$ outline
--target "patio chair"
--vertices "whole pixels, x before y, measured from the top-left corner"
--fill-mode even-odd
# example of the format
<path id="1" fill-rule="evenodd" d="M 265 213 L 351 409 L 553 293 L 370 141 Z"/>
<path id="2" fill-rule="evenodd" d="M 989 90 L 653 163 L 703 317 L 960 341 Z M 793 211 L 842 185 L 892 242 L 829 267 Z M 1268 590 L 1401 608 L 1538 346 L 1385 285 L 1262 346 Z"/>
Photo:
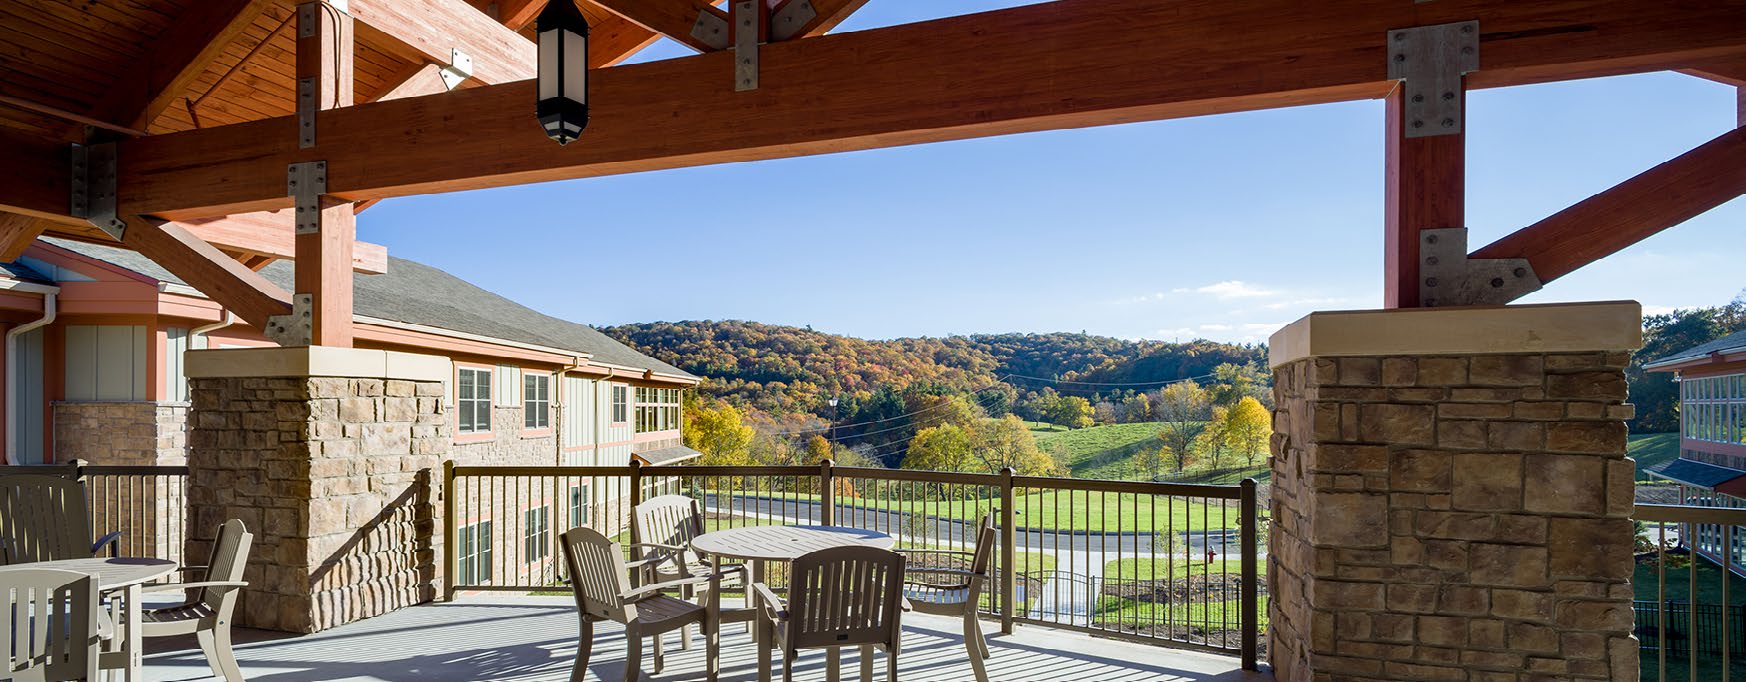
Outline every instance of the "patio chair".
<path id="1" fill-rule="evenodd" d="M 995 547 L 994 515 L 986 515 L 978 526 L 974 552 L 939 549 L 897 549 L 906 556 L 946 556 L 968 561 L 969 568 L 908 566 L 905 571 L 904 594 L 912 610 L 925 614 L 961 617 L 963 622 L 963 638 L 976 679 L 980 682 L 988 682 L 984 661 L 990 654 L 978 617 L 981 596 L 990 578 L 989 570 Z"/>
<path id="2" fill-rule="evenodd" d="M 665 556 L 626 562 L 621 545 L 586 527 L 578 527 L 561 534 L 566 571 L 579 611 L 581 626 L 578 654 L 571 676 L 572 682 L 583 682 L 593 643 L 594 621 L 612 621 L 624 625 L 628 647 L 624 680 L 636 682 L 640 675 L 643 637 L 654 637 L 655 672 L 660 673 L 664 666 L 660 638 L 663 634 L 693 624 L 698 625 L 706 638 L 707 680 L 715 682 L 719 675 L 719 591 L 708 591 L 707 605 L 700 605 L 665 595 L 661 591 L 685 585 L 695 586 L 717 579 L 716 575 L 693 576 L 670 582 L 649 584 L 633 588 L 630 581 L 630 571 L 644 569 L 650 562 L 665 561 Z"/>
<path id="3" fill-rule="evenodd" d="M 95 557 L 107 546 L 110 556 L 117 556 L 120 531 L 111 532 L 93 542 L 84 481 L 61 476 L 38 474 L 0 474 L 0 546 L 5 547 L 0 559 L 8 565 L 34 562 Z"/>
<path id="4" fill-rule="evenodd" d="M 241 580 L 253 538 L 240 520 L 233 519 L 222 525 L 207 567 L 185 567 L 183 571 L 205 569 L 204 579 L 197 582 L 145 585 L 143 593 L 186 591 L 188 600 L 175 606 L 146 610 L 142 615 L 142 637 L 156 637 L 194 634 L 215 676 L 230 682 L 244 682 L 232 650 L 231 623 L 239 592 L 249 584 Z"/>
<path id="5" fill-rule="evenodd" d="M 663 495 L 640 503 L 633 509 L 632 520 L 633 543 L 630 547 L 636 559 L 662 559 L 645 565 L 638 584 L 668 582 L 699 575 L 709 575 L 720 572 L 726 575 L 744 575 L 744 564 L 718 564 L 712 558 L 701 556 L 690 548 L 691 540 L 705 532 L 702 506 L 698 500 L 682 495 Z M 699 589 L 688 584 L 679 589 L 681 598 L 701 604 Z M 746 609 L 723 614 L 727 620 L 750 619 L 753 611 Z M 689 627 L 681 628 L 681 649 L 688 649 L 690 641 Z"/>
<path id="6" fill-rule="evenodd" d="M 0 678 L 22 682 L 97 681 L 101 642 L 113 636 L 112 625 L 101 615 L 97 581 L 92 576 L 72 571 L 13 567 L 0 570 L 0 593 L 5 593 L 8 601 L 7 612 L 0 615 L 0 644 L 8 653 L 6 668 L 0 670 Z"/>
<path id="7" fill-rule="evenodd" d="M 783 681 L 792 682 L 795 662 L 800 649 L 827 648 L 827 678 L 833 682 L 839 679 L 840 646 L 861 646 L 861 682 L 872 682 L 874 646 L 885 650 L 888 682 L 896 682 L 901 636 L 902 589 L 905 560 L 902 555 L 887 550 L 862 546 L 846 546 L 813 551 L 793 561 L 786 605 L 764 583 L 752 583 L 762 611 L 758 669 L 760 682 L 770 682 L 770 646 L 782 648 L 784 660 Z"/>

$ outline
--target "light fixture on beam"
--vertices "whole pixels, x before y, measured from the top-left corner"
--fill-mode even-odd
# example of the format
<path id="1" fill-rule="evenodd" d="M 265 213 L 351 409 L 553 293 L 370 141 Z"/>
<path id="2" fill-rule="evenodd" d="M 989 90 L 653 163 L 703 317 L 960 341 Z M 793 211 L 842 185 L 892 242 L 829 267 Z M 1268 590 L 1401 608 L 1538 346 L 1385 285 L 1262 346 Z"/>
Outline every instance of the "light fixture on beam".
<path id="1" fill-rule="evenodd" d="M 587 47 L 589 27 L 585 18 L 571 0 L 551 0 L 538 17 L 536 24 L 538 47 L 538 98 L 536 113 L 548 136 L 563 146 L 577 138 L 588 123 L 587 84 Z"/>

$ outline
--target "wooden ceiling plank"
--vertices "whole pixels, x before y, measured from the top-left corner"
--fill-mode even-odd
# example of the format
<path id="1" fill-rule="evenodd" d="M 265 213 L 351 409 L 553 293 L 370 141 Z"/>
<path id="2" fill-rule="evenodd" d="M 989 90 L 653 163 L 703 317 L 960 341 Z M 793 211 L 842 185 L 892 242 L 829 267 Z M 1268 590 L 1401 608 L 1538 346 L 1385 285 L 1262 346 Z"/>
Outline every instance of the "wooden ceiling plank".
<path id="1" fill-rule="evenodd" d="M 720 49 L 693 36 L 691 32 L 701 14 L 713 15 L 726 25 L 728 21 L 727 14 L 708 0 L 592 0 L 595 4 L 635 24 L 700 52 L 711 52 Z M 728 37 L 722 36 L 724 46 Z"/>
<path id="2" fill-rule="evenodd" d="M 95 118 L 121 122 L 132 127 L 143 127 L 187 94 L 189 85 L 224 53 L 232 40 L 243 33 L 272 3 L 268 0 L 208 0 L 190 5 L 184 15 L 155 40 L 142 59 L 115 81 L 115 88 L 90 112 Z"/>
<path id="3" fill-rule="evenodd" d="M 536 74 L 536 47 L 518 34 L 461 0 L 350 0 L 350 12 L 360 26 L 360 32 L 376 36 L 369 43 L 379 49 L 393 52 L 396 45 L 404 47 L 401 56 L 409 61 L 424 61 L 447 64 L 452 58 L 450 49 L 459 49 L 473 60 L 472 78 L 490 84 L 532 79 Z"/>
<path id="4" fill-rule="evenodd" d="M 1550 281 L 1676 225 L 1746 193 L 1746 128 L 1736 128 L 1698 147 L 1475 251 L 1470 258 L 1526 258 L 1541 281 Z"/>

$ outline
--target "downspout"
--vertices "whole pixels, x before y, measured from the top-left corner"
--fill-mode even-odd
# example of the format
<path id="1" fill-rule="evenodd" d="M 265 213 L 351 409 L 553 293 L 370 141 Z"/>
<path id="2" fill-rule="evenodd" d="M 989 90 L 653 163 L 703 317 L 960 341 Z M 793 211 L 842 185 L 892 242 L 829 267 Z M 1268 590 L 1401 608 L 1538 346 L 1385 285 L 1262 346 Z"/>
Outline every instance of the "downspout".
<path id="1" fill-rule="evenodd" d="M 26 286 L 22 282 L 4 288 L 38 292 L 43 295 L 43 316 L 37 320 L 15 327 L 7 332 L 5 340 L 5 425 L 6 431 L 5 460 L 8 465 L 16 465 L 18 461 L 18 402 L 17 379 L 18 373 L 17 347 L 19 336 L 52 323 L 56 318 L 58 287 L 46 287 L 38 285 Z"/>
<path id="2" fill-rule="evenodd" d="M 611 390 L 610 381 L 615 375 L 616 370 L 612 368 L 607 368 L 607 374 L 596 382 L 594 419 L 595 423 L 594 436 L 594 458 L 596 463 L 600 463 L 602 446 L 607 423 L 602 415 L 610 414 L 611 406 Z"/>
<path id="3" fill-rule="evenodd" d="M 234 313 L 227 309 L 224 309 L 220 320 L 216 322 L 191 329 L 189 333 L 189 346 L 192 350 L 194 340 L 202 337 L 213 331 L 225 328 L 234 324 L 238 321 Z"/>
<path id="4" fill-rule="evenodd" d="M 554 375 L 552 391 L 555 398 L 554 402 L 557 406 L 557 420 L 553 426 L 555 454 L 555 463 L 561 466 L 564 461 L 564 451 L 565 429 L 571 416 L 566 395 L 565 383 L 566 374 L 580 368 L 584 363 L 583 359 L 578 357 L 569 365 L 560 368 Z"/>

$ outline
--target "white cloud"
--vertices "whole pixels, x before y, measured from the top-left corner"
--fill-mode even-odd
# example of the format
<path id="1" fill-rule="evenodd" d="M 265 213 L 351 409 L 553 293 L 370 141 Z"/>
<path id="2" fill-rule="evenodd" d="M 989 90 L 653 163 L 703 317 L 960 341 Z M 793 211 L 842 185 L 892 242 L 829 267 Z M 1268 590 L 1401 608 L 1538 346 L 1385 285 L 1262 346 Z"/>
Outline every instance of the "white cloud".
<path id="1" fill-rule="evenodd" d="M 1265 297 L 1279 295 L 1277 291 L 1267 289 L 1239 280 L 1229 280 L 1194 288 L 1175 288 L 1172 293 L 1188 293 L 1209 295 L 1221 299 Z"/>
<path id="2" fill-rule="evenodd" d="M 1230 331 L 1234 328 L 1231 325 L 1214 323 L 1216 324 L 1203 324 L 1198 327 L 1202 331 Z"/>

